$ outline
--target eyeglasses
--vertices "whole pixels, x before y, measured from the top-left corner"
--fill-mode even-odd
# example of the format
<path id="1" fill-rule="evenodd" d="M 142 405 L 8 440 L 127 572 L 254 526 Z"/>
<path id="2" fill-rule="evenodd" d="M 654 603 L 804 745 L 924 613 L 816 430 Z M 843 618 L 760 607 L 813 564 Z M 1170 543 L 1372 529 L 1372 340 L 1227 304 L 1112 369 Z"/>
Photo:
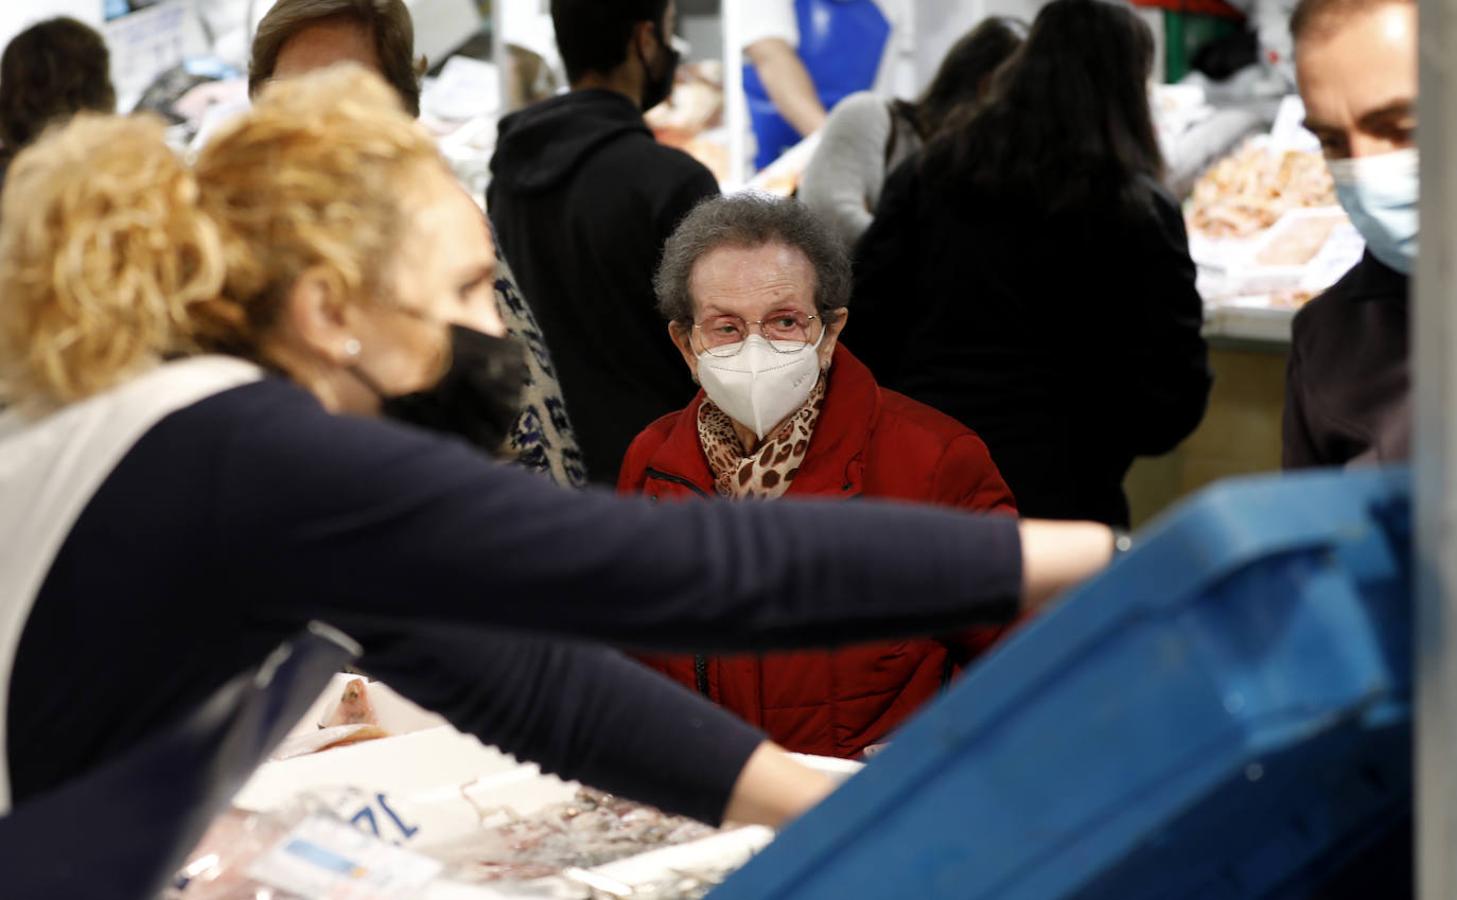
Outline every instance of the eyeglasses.
<path id="1" fill-rule="evenodd" d="M 823 323 L 818 316 L 807 315 L 796 310 L 782 310 L 772 313 L 761 320 L 749 321 L 735 315 L 718 315 L 693 324 L 694 331 L 698 333 L 705 352 L 712 356 L 723 358 L 737 355 L 755 328 L 771 348 L 778 352 L 788 354 L 799 352 L 806 346 L 818 342 Z"/>

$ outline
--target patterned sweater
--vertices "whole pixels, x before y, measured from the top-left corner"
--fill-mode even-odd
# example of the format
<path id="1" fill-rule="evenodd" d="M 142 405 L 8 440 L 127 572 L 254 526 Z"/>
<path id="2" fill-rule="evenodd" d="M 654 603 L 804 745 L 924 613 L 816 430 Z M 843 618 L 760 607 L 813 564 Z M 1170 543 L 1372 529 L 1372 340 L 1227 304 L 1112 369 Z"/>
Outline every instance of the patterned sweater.
<path id="1" fill-rule="evenodd" d="M 507 262 L 503 256 L 498 259 L 496 294 L 501 314 L 511 335 L 527 348 L 528 376 L 522 411 L 508 442 L 516 455 L 515 464 L 528 470 L 543 473 L 560 486 L 583 488 L 587 481 L 582 455 L 568 417 L 562 394 L 547 346 L 529 306 L 521 295 Z"/>

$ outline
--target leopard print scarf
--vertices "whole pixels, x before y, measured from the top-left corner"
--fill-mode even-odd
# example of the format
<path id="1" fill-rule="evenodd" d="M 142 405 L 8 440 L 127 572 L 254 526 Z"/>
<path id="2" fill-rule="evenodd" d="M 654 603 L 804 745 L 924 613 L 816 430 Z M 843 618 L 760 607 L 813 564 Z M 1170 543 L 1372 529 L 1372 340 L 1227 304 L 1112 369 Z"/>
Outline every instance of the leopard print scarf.
<path id="1" fill-rule="evenodd" d="M 752 455 L 747 455 L 729 416 L 706 397 L 699 408 L 698 423 L 700 441 L 715 481 L 717 494 L 730 498 L 774 499 L 785 495 L 806 454 L 822 408 L 825 391 L 825 380 L 822 376 L 803 406 L 767 437 Z"/>

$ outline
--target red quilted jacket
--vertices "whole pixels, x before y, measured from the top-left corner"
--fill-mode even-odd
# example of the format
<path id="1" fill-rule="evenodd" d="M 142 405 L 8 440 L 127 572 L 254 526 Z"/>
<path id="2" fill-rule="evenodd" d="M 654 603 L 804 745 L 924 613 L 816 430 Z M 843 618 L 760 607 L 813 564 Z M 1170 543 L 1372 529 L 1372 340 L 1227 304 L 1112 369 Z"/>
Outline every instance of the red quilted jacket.
<path id="1" fill-rule="evenodd" d="M 653 657 L 642 660 L 764 730 L 771 738 L 791 751 L 852 758 L 883 739 L 919 706 L 939 692 L 960 665 L 990 644 L 1001 630 L 979 629 L 942 640 L 904 640 L 832 651 L 780 653 L 740 657 Z M 1014 500 L 981 440 L 964 426 L 926 406 L 878 386 L 868 369 L 842 346 L 836 351 L 821 415 L 805 459 L 787 494 L 792 497 L 872 498 L 911 501 L 1015 514 Z M 715 497 L 712 477 L 696 430 L 702 392 L 683 411 L 662 418 L 639 435 L 628 450 L 619 483 L 621 493 L 644 493 L 656 501 Z"/>

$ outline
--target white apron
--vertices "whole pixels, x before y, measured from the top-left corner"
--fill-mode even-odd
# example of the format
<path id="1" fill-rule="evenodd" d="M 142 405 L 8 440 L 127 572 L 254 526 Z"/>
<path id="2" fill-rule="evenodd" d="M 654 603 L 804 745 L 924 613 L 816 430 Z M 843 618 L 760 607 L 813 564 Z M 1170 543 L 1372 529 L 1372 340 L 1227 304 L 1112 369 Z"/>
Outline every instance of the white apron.
<path id="1" fill-rule="evenodd" d="M 257 366 L 230 357 L 208 356 L 167 363 L 111 391 L 71 405 L 37 421 L 14 412 L 0 414 L 0 750 L 0 816 L 11 810 L 7 730 L 10 683 L 21 634 L 50 567 L 82 510 L 117 465 L 146 432 L 170 414 L 230 388 L 258 380 L 263 375 Z"/>

